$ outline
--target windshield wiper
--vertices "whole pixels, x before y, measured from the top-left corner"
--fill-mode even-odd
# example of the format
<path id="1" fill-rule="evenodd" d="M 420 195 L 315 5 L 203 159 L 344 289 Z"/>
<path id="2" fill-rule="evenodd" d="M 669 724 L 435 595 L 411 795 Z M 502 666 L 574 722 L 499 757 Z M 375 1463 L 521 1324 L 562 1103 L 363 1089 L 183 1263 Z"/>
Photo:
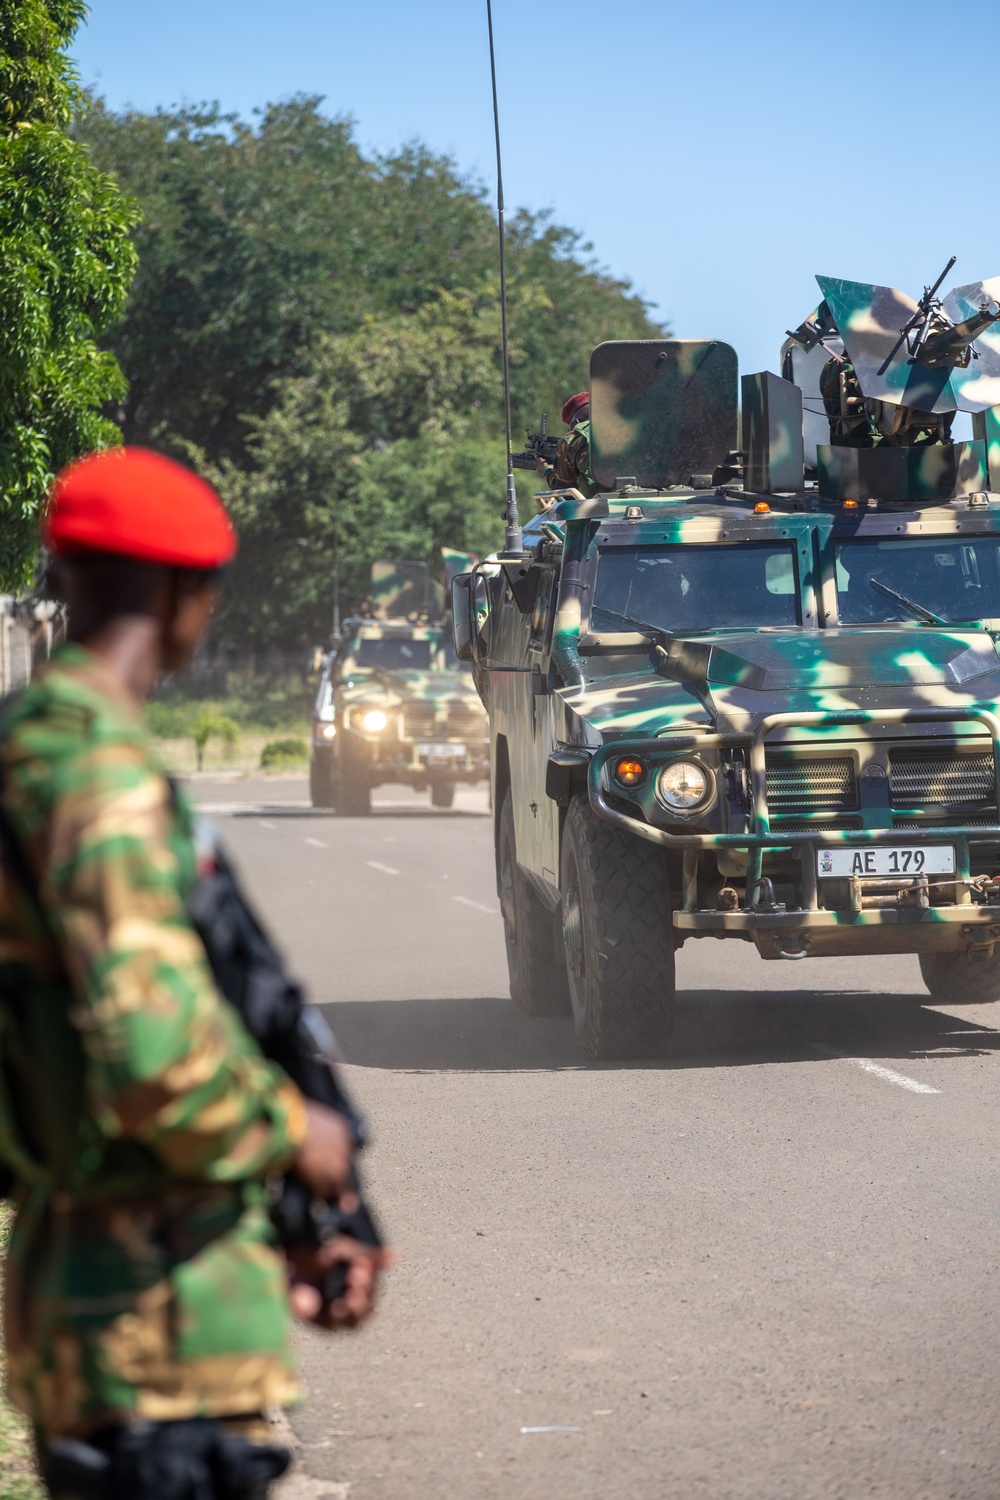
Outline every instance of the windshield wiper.
<path id="1" fill-rule="evenodd" d="M 594 605 L 592 609 L 622 622 L 633 626 L 639 630 L 650 633 L 661 642 L 672 640 L 670 634 L 662 628 L 645 621 L 636 618 L 610 609 L 605 606 Z"/>
<path id="2" fill-rule="evenodd" d="M 958 623 L 968 623 L 952 621 L 938 615 L 893 589 L 874 577 L 869 577 L 868 581 L 871 586 L 907 609 L 917 618 L 927 623 L 942 626 Z"/>

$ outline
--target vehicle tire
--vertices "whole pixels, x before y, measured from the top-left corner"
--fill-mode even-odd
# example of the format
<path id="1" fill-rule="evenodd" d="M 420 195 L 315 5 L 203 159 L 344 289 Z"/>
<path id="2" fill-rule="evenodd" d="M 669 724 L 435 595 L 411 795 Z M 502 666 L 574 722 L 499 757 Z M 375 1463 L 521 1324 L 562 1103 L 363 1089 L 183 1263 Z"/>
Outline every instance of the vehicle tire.
<path id="1" fill-rule="evenodd" d="M 364 761 L 359 765 L 359 753 L 348 743 L 341 746 L 337 765 L 332 775 L 333 791 L 333 804 L 338 815 L 351 817 L 368 816 L 371 812 L 371 786 Z"/>
<path id="2" fill-rule="evenodd" d="M 432 782 L 430 790 L 432 807 L 443 809 L 449 809 L 453 806 L 455 795 L 455 783 Z"/>
<path id="3" fill-rule="evenodd" d="M 310 763 L 309 781 L 310 785 L 310 799 L 312 807 L 325 809 L 334 807 L 334 793 L 330 768 L 314 757 Z"/>
<path id="4" fill-rule="evenodd" d="M 557 920 L 536 894 L 517 863 L 512 795 L 508 790 L 501 810 L 498 855 L 502 912 L 512 1000 L 526 1014 L 532 1016 L 565 1015 L 570 1011 L 569 994 Z"/>
<path id="5" fill-rule="evenodd" d="M 964 952 L 936 952 L 919 954 L 919 962 L 923 980 L 934 1001 L 939 1004 L 984 1004 L 1000 1000 L 1000 945 L 990 957 Z"/>
<path id="6" fill-rule="evenodd" d="M 596 1059 L 623 1059 L 661 1055 L 666 1049 L 672 1032 L 675 991 L 675 953 L 666 858 L 657 847 L 637 836 L 629 836 L 595 814 L 584 795 L 572 799 L 564 826 L 561 872 L 563 935 L 574 1024 L 578 1041 Z"/>
<path id="7" fill-rule="evenodd" d="M 334 779 L 333 794 L 333 805 L 338 815 L 349 817 L 369 816 L 371 812 L 371 789 L 368 783 L 341 773 Z"/>

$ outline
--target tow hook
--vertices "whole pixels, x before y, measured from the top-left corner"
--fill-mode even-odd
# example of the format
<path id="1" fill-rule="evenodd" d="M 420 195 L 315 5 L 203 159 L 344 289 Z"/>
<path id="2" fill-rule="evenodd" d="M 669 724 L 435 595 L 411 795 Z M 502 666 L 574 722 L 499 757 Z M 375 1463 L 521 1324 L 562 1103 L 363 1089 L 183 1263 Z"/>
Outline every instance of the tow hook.
<path id="1" fill-rule="evenodd" d="M 794 960 L 806 959 L 809 955 L 808 950 L 809 934 L 805 932 L 799 933 L 791 933 L 782 941 L 799 941 L 800 947 L 796 949 L 787 948 L 783 945 L 779 947 L 779 958 Z"/>

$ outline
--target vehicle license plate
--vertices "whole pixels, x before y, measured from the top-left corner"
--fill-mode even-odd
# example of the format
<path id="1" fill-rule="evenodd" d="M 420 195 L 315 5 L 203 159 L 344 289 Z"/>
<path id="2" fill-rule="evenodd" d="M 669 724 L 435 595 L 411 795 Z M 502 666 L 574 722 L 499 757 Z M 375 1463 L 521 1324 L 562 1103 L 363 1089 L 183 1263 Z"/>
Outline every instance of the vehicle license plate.
<path id="1" fill-rule="evenodd" d="M 447 761 L 464 759 L 467 753 L 467 748 L 465 744 L 440 743 L 428 743 L 418 746 L 420 756 L 430 761 Z"/>
<path id="2" fill-rule="evenodd" d="M 818 876 L 823 877 L 911 877 L 922 874 L 953 873 L 955 868 L 955 851 L 953 846 L 857 847 L 844 846 L 837 848 L 825 848 L 818 851 Z"/>

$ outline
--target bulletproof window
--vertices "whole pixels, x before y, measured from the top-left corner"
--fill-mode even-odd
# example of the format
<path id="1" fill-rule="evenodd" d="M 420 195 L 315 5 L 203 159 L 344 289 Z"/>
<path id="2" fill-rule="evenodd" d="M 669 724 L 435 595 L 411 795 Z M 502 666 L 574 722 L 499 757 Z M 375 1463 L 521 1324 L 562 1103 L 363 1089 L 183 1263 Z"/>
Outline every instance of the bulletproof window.
<path id="1" fill-rule="evenodd" d="M 355 666 L 360 669 L 379 668 L 385 670 L 409 669 L 426 671 L 430 669 L 432 643 L 430 639 L 415 640 L 387 637 L 375 639 L 362 639 L 357 644 L 355 655 Z"/>
<path id="2" fill-rule="evenodd" d="M 911 622 L 922 617 L 921 611 L 953 622 L 1000 618 L 1000 536 L 963 537 L 947 536 L 935 538 L 853 539 L 837 543 L 835 557 L 839 615 L 842 624 Z M 883 591 L 890 588 L 902 598 L 896 600 Z"/>
<path id="3" fill-rule="evenodd" d="M 556 577 L 554 570 L 546 569 L 541 576 L 531 618 L 531 639 L 533 644 L 537 645 L 543 642 L 549 617 L 553 593 L 553 587 Z"/>
<path id="4" fill-rule="evenodd" d="M 652 625 L 671 633 L 766 626 L 796 626 L 800 621 L 795 551 L 787 542 L 723 545 L 669 545 L 604 549 L 599 558 L 595 595 L 590 618 L 590 628 L 620 629 L 629 623 Z"/>

